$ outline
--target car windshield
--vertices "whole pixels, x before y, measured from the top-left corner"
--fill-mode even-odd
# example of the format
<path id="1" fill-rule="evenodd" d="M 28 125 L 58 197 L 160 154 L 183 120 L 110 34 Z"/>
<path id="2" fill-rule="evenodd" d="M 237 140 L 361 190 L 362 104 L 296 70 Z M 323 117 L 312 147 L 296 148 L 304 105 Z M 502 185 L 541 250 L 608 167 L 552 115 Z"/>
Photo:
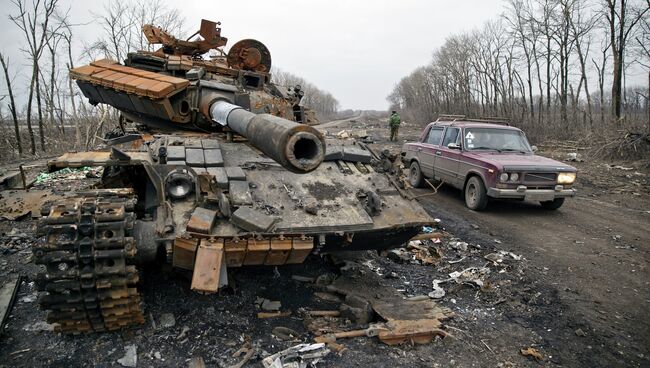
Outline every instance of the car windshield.
<path id="1" fill-rule="evenodd" d="M 530 145 L 522 131 L 510 129 L 488 128 L 466 128 L 464 134 L 465 148 L 470 151 L 477 150 L 495 150 L 499 152 L 519 152 L 528 153 L 532 151 Z"/>

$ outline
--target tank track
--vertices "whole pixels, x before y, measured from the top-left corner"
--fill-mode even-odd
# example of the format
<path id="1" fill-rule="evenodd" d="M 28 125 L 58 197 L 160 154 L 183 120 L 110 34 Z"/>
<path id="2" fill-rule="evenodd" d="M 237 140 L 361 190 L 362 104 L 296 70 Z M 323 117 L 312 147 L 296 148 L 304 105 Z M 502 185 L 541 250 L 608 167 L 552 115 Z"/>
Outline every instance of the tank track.
<path id="1" fill-rule="evenodd" d="M 39 297 L 40 307 L 47 311 L 47 322 L 54 324 L 55 331 L 72 334 L 116 330 L 131 325 L 144 323 L 140 297 L 136 287 L 139 277 L 134 261 L 136 249 L 132 234 L 135 219 L 134 210 L 135 198 L 126 196 L 116 196 L 110 193 L 63 200 L 44 206 L 41 212 L 44 217 L 37 228 L 41 239 L 33 248 L 35 264 L 45 265 L 45 272 L 38 275 L 36 283 L 38 290 L 46 292 Z"/>

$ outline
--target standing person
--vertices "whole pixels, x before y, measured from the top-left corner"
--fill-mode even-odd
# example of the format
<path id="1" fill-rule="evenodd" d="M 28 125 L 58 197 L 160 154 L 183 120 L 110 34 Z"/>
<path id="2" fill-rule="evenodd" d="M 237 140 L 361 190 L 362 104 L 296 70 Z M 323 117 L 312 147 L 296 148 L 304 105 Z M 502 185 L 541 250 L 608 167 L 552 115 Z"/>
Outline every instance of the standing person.
<path id="1" fill-rule="evenodd" d="M 389 121 L 390 133 L 390 140 L 393 141 L 397 141 L 398 137 L 398 130 L 401 123 L 401 119 L 400 117 L 394 109 L 391 114 L 388 123 Z"/>

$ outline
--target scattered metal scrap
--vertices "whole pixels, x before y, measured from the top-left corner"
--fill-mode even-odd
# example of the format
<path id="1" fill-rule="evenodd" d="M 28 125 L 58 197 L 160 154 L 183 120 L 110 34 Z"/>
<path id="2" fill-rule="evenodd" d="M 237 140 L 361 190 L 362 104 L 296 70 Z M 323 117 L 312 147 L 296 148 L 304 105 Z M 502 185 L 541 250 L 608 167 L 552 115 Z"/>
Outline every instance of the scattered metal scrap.
<path id="1" fill-rule="evenodd" d="M 379 276 L 373 272 L 364 273 L 364 278 L 352 278 L 344 275 L 339 277 L 326 287 L 328 291 L 346 296 L 345 300 L 340 309 L 340 313 L 322 313 L 306 312 L 312 319 L 321 316 L 326 319 L 320 322 L 308 321 L 307 325 L 316 336 L 315 342 L 331 343 L 341 338 L 362 337 L 376 337 L 382 342 L 388 345 L 395 345 L 407 342 L 423 344 L 429 342 L 436 336 L 447 336 L 442 323 L 445 319 L 453 317 L 454 313 L 447 308 L 438 306 L 434 301 L 427 298 L 414 300 L 405 299 L 401 293 L 392 287 L 383 285 Z M 361 329 L 341 331 L 329 323 L 327 319 L 347 317 L 354 320 L 357 325 L 368 325 Z M 385 322 L 375 323 L 370 323 L 374 313 Z M 365 309 L 370 308 L 370 313 Z"/>
<path id="2" fill-rule="evenodd" d="M 330 351 L 324 343 L 316 343 L 314 344 L 300 344 L 272 355 L 262 360 L 262 363 L 265 368 L 304 368 L 311 367 L 315 365 L 326 356 L 328 355 Z"/>
<path id="3" fill-rule="evenodd" d="M 15 301 L 17 292 L 21 281 L 21 277 L 12 278 L 7 280 L 0 290 L 0 336 L 4 329 L 5 324 L 10 314 L 12 308 Z"/>
<path id="4" fill-rule="evenodd" d="M 0 191 L 0 219 L 5 219 L 13 221 L 28 215 L 34 218 L 40 217 L 40 212 L 43 204 L 49 201 L 61 199 L 68 194 L 57 194 L 50 190 L 37 190 L 33 189 L 29 191 L 15 190 L 10 190 Z"/>

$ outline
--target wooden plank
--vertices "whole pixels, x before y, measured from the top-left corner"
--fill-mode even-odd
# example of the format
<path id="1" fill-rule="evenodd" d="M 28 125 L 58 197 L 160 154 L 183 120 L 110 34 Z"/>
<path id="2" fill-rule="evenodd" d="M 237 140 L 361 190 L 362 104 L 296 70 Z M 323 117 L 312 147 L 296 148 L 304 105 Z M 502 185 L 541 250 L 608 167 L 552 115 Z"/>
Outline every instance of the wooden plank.
<path id="1" fill-rule="evenodd" d="M 431 342 L 436 335 L 445 336 L 447 335 L 445 331 L 441 329 L 441 322 L 435 319 L 421 319 L 419 320 L 391 320 L 386 323 L 386 329 L 381 329 L 378 334 L 379 340 L 389 345 L 396 345 L 407 342 L 411 342 L 419 344 L 425 344 Z"/>
<path id="2" fill-rule="evenodd" d="M 4 284 L 0 290 L 0 318 L 1 316 L 0 334 L 2 333 L 7 320 L 11 312 L 11 310 L 15 301 L 15 297 L 21 281 L 21 276 L 9 280 Z"/>
<path id="3" fill-rule="evenodd" d="M 432 233 L 427 233 L 419 234 L 410 239 L 411 241 L 418 240 L 424 240 L 431 239 L 440 238 L 444 235 L 442 233 L 434 232 Z"/>
<path id="4" fill-rule="evenodd" d="M 224 249 L 223 244 L 223 240 L 213 241 L 202 239 L 197 251 L 194 268 L 191 289 L 201 292 L 210 293 L 216 292 L 219 286 Z"/>

